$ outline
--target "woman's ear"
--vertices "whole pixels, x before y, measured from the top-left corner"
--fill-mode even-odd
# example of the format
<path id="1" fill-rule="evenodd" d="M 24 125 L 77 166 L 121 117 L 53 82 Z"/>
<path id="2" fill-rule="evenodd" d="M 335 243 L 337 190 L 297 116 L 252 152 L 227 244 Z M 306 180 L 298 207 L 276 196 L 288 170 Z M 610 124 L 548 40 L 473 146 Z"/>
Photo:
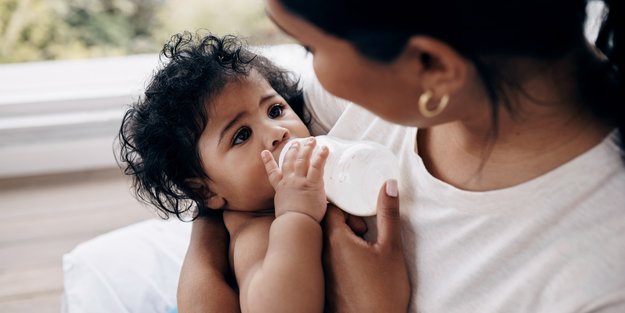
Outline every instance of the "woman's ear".
<path id="1" fill-rule="evenodd" d="M 204 180 L 197 178 L 192 178 L 185 181 L 191 189 L 202 197 L 206 206 L 211 209 L 218 210 L 224 207 L 226 202 L 224 198 L 220 196 L 216 193 L 211 191 L 208 187 L 208 185 Z"/>
<path id="2" fill-rule="evenodd" d="M 397 69 L 402 75 L 414 88 L 423 92 L 430 90 L 436 95 L 450 94 L 461 88 L 466 82 L 469 64 L 471 63 L 446 43 L 431 37 L 425 36 L 413 36 L 407 42 L 399 58 L 395 61 Z"/>

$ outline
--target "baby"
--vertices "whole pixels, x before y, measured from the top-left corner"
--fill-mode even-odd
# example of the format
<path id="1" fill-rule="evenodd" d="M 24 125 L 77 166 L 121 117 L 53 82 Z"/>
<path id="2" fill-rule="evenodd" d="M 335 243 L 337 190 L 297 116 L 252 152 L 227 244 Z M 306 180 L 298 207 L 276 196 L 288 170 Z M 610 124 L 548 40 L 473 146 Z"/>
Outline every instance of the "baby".
<path id="1" fill-rule="evenodd" d="M 329 152 L 325 146 L 313 153 L 316 142 L 313 137 L 300 144 L 294 144 L 288 151 L 280 169 L 275 162 L 288 139 L 310 137 L 306 122 L 302 93 L 292 75 L 272 64 L 269 60 L 246 49 L 238 39 L 232 36 L 220 38 L 210 35 L 201 38 L 185 33 L 174 36 L 160 54 L 168 60 L 155 74 L 143 97 L 125 113 L 119 135 L 121 148 L 120 157 L 125 174 L 132 176 L 136 194 L 142 200 L 154 205 L 165 219 L 172 214 L 181 219 L 213 214 L 222 210 L 224 222 L 230 234 L 230 260 L 240 291 L 241 312 L 322 312 L 324 304 L 324 277 L 321 259 L 322 245 L 322 231 L 319 223 L 326 212 L 326 197 L 323 184 L 324 164 Z"/>

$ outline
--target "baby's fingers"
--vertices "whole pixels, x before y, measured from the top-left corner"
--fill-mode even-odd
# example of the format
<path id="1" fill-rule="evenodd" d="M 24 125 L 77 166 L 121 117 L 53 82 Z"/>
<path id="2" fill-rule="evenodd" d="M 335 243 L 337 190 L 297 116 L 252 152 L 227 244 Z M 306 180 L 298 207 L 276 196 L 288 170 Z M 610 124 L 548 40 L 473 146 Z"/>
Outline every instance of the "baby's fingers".
<path id="1" fill-rule="evenodd" d="M 295 141 L 297 142 L 293 142 L 286 152 L 282 161 L 282 164 L 280 164 L 280 168 L 282 169 L 282 172 L 287 174 L 292 173 L 296 170 L 295 169 L 296 158 L 299 153 L 299 142 Z"/>
<path id="2" fill-rule="evenodd" d="M 316 144 L 315 138 L 310 136 L 306 141 L 297 158 L 295 162 L 295 174 L 306 177 L 309 169 L 311 156 Z"/>
<path id="3" fill-rule="evenodd" d="M 325 163 L 329 154 L 329 150 L 327 146 L 323 146 L 319 151 L 313 161 L 311 162 L 307 177 L 309 179 L 316 182 L 324 180 L 323 178 Z"/>
<path id="4" fill-rule="evenodd" d="M 273 188 L 275 189 L 278 184 L 282 179 L 282 173 L 275 160 L 274 159 L 272 154 L 267 150 L 263 150 L 261 153 L 261 158 L 262 158 L 269 181 Z"/>

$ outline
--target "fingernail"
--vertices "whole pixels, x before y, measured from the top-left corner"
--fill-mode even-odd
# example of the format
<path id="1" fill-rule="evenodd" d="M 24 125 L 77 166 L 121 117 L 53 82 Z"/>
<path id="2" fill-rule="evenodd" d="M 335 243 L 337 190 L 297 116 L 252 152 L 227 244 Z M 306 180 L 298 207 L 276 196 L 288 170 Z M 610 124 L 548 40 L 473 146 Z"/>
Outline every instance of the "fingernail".
<path id="1" fill-rule="evenodd" d="M 386 192 L 387 196 L 392 197 L 397 197 L 398 195 L 398 189 L 397 180 L 395 179 L 388 179 L 386 183 Z"/>
<path id="2" fill-rule="evenodd" d="M 269 158 L 269 154 L 271 153 L 267 150 L 264 150 L 261 152 L 261 156 L 262 160 L 267 161 Z"/>

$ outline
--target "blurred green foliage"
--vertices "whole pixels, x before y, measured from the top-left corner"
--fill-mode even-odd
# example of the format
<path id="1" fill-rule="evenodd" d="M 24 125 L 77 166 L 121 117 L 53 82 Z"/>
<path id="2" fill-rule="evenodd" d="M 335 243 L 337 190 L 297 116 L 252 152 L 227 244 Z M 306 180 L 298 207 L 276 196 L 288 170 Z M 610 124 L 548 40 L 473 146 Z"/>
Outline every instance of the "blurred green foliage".
<path id="1" fill-rule="evenodd" d="M 248 38 L 251 44 L 268 44 L 289 41 L 264 15 L 262 0 L 0 0 L 0 63 L 22 62 L 40 60 L 83 58 L 158 52 L 168 38 L 174 34 L 186 30 L 194 31 L 204 29 L 220 35 L 234 34 Z"/>

